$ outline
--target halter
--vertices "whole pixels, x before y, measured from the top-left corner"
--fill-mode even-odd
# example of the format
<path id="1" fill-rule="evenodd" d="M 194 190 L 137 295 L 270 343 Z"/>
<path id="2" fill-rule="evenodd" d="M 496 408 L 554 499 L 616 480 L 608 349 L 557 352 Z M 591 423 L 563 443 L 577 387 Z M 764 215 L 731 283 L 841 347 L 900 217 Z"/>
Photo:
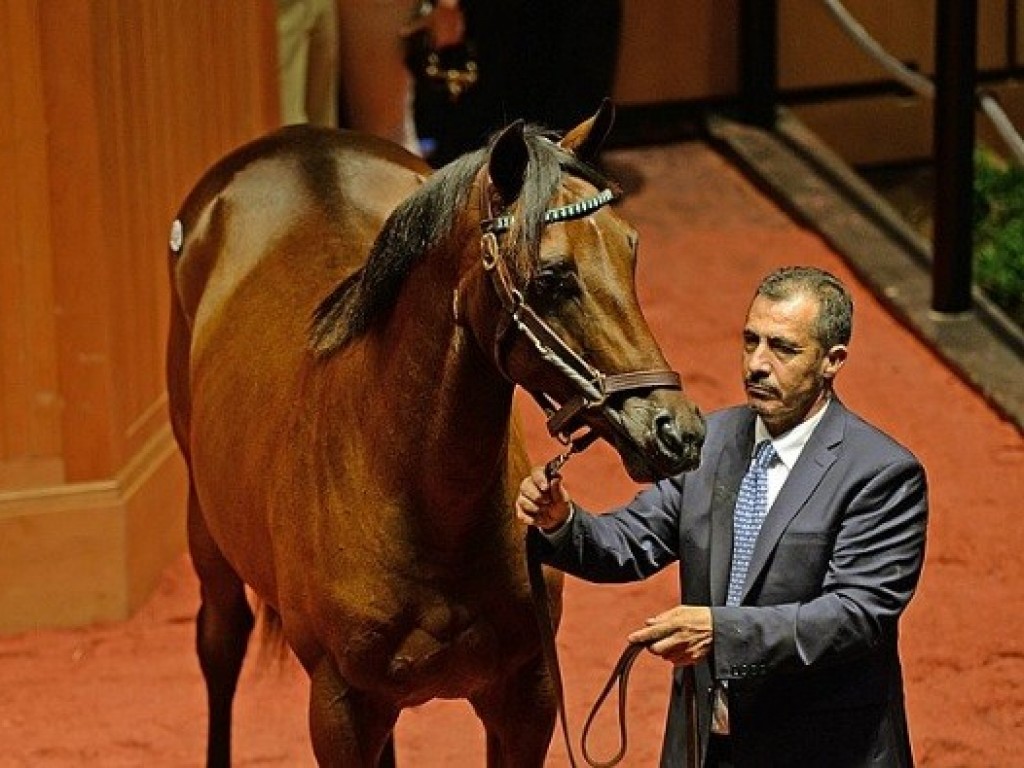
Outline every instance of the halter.
<path id="1" fill-rule="evenodd" d="M 481 221 L 481 258 L 484 269 L 488 272 L 508 318 L 497 334 L 495 342 L 496 359 L 501 368 L 501 349 L 505 337 L 513 327 L 526 337 L 543 360 L 557 369 L 572 384 L 575 394 L 562 404 L 543 391 L 528 390 L 546 414 L 548 433 L 567 446 L 567 450 L 547 464 L 548 473 L 554 475 L 572 454 L 590 445 L 598 437 L 592 428 L 575 439 L 572 434 L 583 426 L 581 419 L 586 412 L 604 408 L 609 397 L 624 392 L 662 388 L 681 390 L 682 386 L 679 374 L 669 370 L 653 370 L 606 374 L 593 367 L 565 343 L 550 326 L 528 304 L 521 290 L 515 286 L 509 267 L 498 243 L 498 235 L 508 232 L 514 224 L 514 216 L 509 213 L 495 218 L 492 214 L 488 180 L 482 194 L 483 217 Z M 578 202 L 546 210 L 543 217 L 544 225 L 586 217 L 613 201 L 616 196 L 609 188 Z M 613 428 L 624 433 L 615 419 L 605 419 Z"/>

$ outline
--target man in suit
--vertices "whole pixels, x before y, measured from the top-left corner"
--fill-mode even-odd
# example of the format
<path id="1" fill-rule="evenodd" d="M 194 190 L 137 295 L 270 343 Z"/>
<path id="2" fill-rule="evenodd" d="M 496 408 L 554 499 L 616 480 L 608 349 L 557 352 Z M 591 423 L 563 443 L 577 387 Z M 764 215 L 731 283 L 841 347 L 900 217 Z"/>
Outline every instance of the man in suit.
<path id="1" fill-rule="evenodd" d="M 547 478 L 539 466 L 523 481 L 516 504 L 517 516 L 536 527 L 545 562 L 593 582 L 627 582 L 646 578 L 675 561 L 680 563 L 682 603 L 650 619 L 628 638 L 676 665 L 662 757 L 663 767 L 686 765 L 686 717 L 681 668 L 695 665 L 699 743 L 705 766 L 824 768 L 902 767 L 912 765 L 898 649 L 898 621 L 916 589 L 923 562 L 927 514 L 927 491 L 924 469 L 909 451 L 847 409 L 835 394 L 835 378 L 847 360 L 853 310 L 848 291 L 835 277 L 814 267 L 788 267 L 773 272 L 758 286 L 743 327 L 743 373 L 747 404 L 710 414 L 700 469 L 658 482 L 621 508 L 594 516 L 574 504 L 560 477 Z"/>

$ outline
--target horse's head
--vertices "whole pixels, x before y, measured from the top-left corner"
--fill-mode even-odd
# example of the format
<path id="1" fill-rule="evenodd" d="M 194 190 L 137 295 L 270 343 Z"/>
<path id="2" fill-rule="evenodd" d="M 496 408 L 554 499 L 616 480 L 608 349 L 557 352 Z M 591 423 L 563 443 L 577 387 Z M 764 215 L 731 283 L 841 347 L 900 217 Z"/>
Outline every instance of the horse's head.
<path id="1" fill-rule="evenodd" d="M 596 154 L 611 125 L 612 107 L 607 101 L 594 117 L 572 130 L 558 144 L 522 122 L 508 127 L 491 142 L 486 160 L 477 178 L 481 210 L 479 269 L 472 273 L 489 275 L 474 286 L 477 297 L 486 291 L 490 301 L 474 301 L 478 317 L 469 319 L 480 342 L 492 349 L 496 365 L 510 379 L 532 393 L 549 414 L 549 431 L 568 442 L 603 437 L 616 447 L 632 479 L 648 481 L 698 466 L 705 425 L 697 407 L 684 395 L 678 375 L 671 371 L 643 316 L 636 293 L 634 276 L 638 241 L 637 232 L 609 205 L 618 194 L 612 184 L 586 163 Z M 478 316 L 485 304 L 496 321 Z"/>

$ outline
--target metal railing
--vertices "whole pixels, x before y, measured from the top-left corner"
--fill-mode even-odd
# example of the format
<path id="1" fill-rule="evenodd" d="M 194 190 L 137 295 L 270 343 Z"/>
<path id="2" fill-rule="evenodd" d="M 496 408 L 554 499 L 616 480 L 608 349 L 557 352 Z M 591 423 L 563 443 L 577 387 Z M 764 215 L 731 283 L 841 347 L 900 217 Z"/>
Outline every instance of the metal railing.
<path id="1" fill-rule="evenodd" d="M 897 81 L 922 98 L 934 101 L 936 97 L 936 87 L 931 79 L 909 68 L 883 48 L 853 16 L 839 0 L 821 0 L 825 7 L 849 38 Z M 1024 140 L 1003 109 L 997 98 L 985 89 L 974 89 L 977 106 L 988 119 L 1010 152 L 1017 164 L 1024 165 Z"/>

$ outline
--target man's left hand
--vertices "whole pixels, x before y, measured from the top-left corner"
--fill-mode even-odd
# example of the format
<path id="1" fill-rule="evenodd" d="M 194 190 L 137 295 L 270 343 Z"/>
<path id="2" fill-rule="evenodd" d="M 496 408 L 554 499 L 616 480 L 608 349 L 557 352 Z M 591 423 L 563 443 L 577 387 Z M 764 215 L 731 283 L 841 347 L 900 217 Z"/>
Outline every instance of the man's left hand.
<path id="1" fill-rule="evenodd" d="M 680 605 L 646 620 L 644 627 L 631 633 L 628 638 L 630 642 L 645 644 L 651 652 L 676 665 L 692 665 L 704 658 L 710 652 L 713 639 L 711 608 L 703 606 Z"/>

